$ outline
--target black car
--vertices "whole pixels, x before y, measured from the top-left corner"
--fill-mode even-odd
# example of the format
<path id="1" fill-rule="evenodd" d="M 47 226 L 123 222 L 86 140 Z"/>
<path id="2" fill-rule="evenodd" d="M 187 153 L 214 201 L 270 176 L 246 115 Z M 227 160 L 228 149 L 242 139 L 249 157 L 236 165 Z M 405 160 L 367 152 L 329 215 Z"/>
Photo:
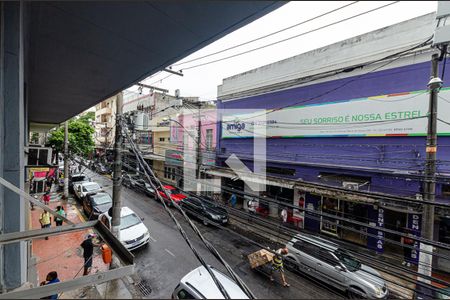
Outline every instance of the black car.
<path id="1" fill-rule="evenodd" d="M 208 201 L 195 197 L 188 197 L 180 201 L 180 203 L 183 209 L 185 209 L 186 213 L 197 218 L 202 220 L 203 224 L 207 225 L 211 222 L 222 224 L 227 224 L 229 220 L 228 219 L 228 214 L 226 210 L 222 208 L 210 201 Z"/>
<path id="2" fill-rule="evenodd" d="M 134 188 L 136 191 L 145 193 L 147 196 L 151 196 L 151 197 L 155 196 L 155 191 L 149 183 L 148 183 L 143 179 L 137 179 L 135 182 Z"/>
<path id="3" fill-rule="evenodd" d="M 134 175 L 124 174 L 122 178 L 122 185 L 129 188 L 134 188 L 136 184 L 136 180 L 140 179 L 139 178 L 138 176 Z"/>
<path id="4" fill-rule="evenodd" d="M 92 193 L 87 195 L 83 200 L 82 204 L 84 212 L 89 219 L 98 219 L 99 215 L 103 213 L 108 211 L 112 206 L 112 200 L 111 196 L 107 193 L 103 192 L 96 193 Z"/>
<path id="5" fill-rule="evenodd" d="M 78 183 L 90 181 L 90 180 L 86 175 L 79 173 L 78 174 L 74 174 L 69 177 L 69 192 L 73 193 L 74 191 L 73 187 L 74 183 Z"/>

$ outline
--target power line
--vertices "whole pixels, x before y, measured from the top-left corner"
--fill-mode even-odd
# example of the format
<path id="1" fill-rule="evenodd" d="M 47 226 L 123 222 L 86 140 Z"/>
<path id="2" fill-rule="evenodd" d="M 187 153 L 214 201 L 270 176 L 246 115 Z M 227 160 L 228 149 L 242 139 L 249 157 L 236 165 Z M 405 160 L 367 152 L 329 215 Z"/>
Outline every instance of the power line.
<path id="1" fill-rule="evenodd" d="M 274 45 L 296 38 L 316 31 L 338 24 L 357 17 L 364 15 L 400 2 L 401 1 L 395 1 L 388 4 L 383 5 L 379 7 L 357 14 L 347 18 L 342 19 L 338 21 L 334 22 L 328 24 L 293 36 L 274 42 L 258 47 L 248 50 L 232 55 L 222 58 L 203 63 L 192 66 L 187 66 L 189 67 L 182 68 L 183 71 L 214 63 L 232 58 L 256 51 Z"/>
<path id="2" fill-rule="evenodd" d="M 158 192 L 156 187 L 150 177 L 149 173 L 164 193 L 169 201 L 182 213 L 185 219 L 197 235 L 202 241 L 208 249 L 224 266 L 228 271 L 232 277 L 242 290 L 249 298 L 254 299 L 255 297 L 245 284 L 235 273 L 217 251 L 202 235 L 196 226 L 192 222 L 185 213 L 172 198 L 155 175 L 152 170 L 139 153 L 133 141 L 126 130 L 125 131 L 126 136 L 132 146 L 132 149 L 145 173 L 147 179 L 149 183 L 155 191 L 155 196 L 156 194 L 170 216 L 177 226 L 180 232 L 198 259 L 210 274 L 213 280 L 225 298 L 229 298 L 228 294 L 219 281 L 216 279 L 214 274 L 207 264 L 203 260 L 192 245 L 184 231 L 165 203 L 165 201 Z"/>
<path id="3" fill-rule="evenodd" d="M 411 273 L 416 274 L 416 273 L 412 271 L 405 268 L 399 267 L 399 269 L 405 269 L 402 271 L 405 271 Z M 219 203 L 214 202 L 210 202 L 210 201 L 206 199 L 201 197 L 203 201 L 209 202 L 216 205 Z M 214 225 L 223 229 L 227 229 L 226 228 L 219 224 L 214 224 Z M 190 195 L 192 195 L 196 197 L 200 197 L 189 192 L 186 192 Z M 438 281 L 440 280 L 433 277 L 429 277 L 432 279 L 436 281 L 437 279 Z M 388 242 L 392 240 L 388 240 L 385 238 L 383 239 L 387 241 Z M 226 207 L 225 206 L 218 204 L 222 207 L 224 208 Z M 252 215 L 250 216 L 253 218 L 256 216 Z M 348 228 L 349 227 L 341 226 L 342 227 Z M 137 170 L 139 173 L 143 173 L 141 172 Z M 376 237 L 378 236 L 374 235 L 372 236 Z M 387 271 L 383 269 L 383 271 L 384 271 L 386 272 Z M 243 212 L 242 212 L 244 214 L 248 214 Z M 414 247 L 410 247 L 413 249 L 414 249 Z M 403 287 L 407 288 L 408 287 L 404 286 Z M 225 208 L 227 209 L 229 208 L 227 207 Z M 232 210 L 236 210 L 238 209 L 234 209 Z M 251 225 L 249 224 L 245 223 L 248 225 Z M 393 283 L 395 282 L 390 281 Z M 294 232 L 297 233 L 297 231 Z M 441 282 L 444 283 L 446 282 Z M 368 235 L 370 235 L 369 233 Z M 412 280 L 411 282 L 413 282 Z M 403 285 L 399 285 L 401 286 Z M 413 288 L 412 290 L 414 290 Z"/>
<path id="4" fill-rule="evenodd" d="M 173 66 L 177 66 L 189 63 L 195 61 L 218 54 L 237 48 L 254 42 L 274 35 L 280 33 L 298 26 L 302 25 L 320 18 L 327 15 L 343 9 L 347 7 L 355 4 L 360 1 L 354 1 L 354 2 L 342 6 L 324 13 L 311 18 L 306 20 L 284 28 L 265 35 L 259 37 L 227 48 L 208 54 L 193 59 L 178 63 L 171 65 Z"/>

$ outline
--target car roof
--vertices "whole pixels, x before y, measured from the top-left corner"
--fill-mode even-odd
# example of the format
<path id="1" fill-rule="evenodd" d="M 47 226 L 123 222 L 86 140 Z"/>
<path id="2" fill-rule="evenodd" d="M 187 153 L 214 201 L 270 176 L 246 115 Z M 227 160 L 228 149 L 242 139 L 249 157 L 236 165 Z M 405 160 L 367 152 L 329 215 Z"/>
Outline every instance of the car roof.
<path id="1" fill-rule="evenodd" d="M 320 247 L 325 248 L 331 251 L 336 251 L 339 247 L 339 245 L 331 241 L 325 239 L 321 237 L 311 235 L 303 234 L 298 234 L 293 237 L 292 242 L 294 243 L 298 240 L 300 240 L 305 241 Z"/>
<path id="2" fill-rule="evenodd" d="M 87 194 L 92 197 L 107 195 L 111 197 L 108 193 L 104 192 L 95 192 L 97 193 L 93 193 Z"/>
<path id="3" fill-rule="evenodd" d="M 128 207 L 124 206 L 123 208 L 122 206 L 121 213 L 121 217 L 129 215 L 134 213 L 135 215 L 135 212 Z"/>
<path id="4" fill-rule="evenodd" d="M 181 279 L 182 283 L 192 288 L 203 297 L 207 299 L 224 299 L 224 298 L 218 287 L 215 284 L 212 278 L 204 266 L 200 266 L 190 272 Z M 217 279 L 222 285 L 229 295 L 231 299 L 248 299 L 248 297 L 236 283 L 231 279 L 227 276 L 212 267 L 210 267 Z"/>
<path id="5" fill-rule="evenodd" d="M 72 174 L 71 177 L 81 177 L 82 176 L 87 177 L 87 175 L 86 174 L 78 173 L 74 173 L 76 174 Z"/>
<path id="6" fill-rule="evenodd" d="M 84 182 L 80 184 L 84 186 L 89 185 L 95 185 L 93 184 L 100 186 L 97 182 Z"/>

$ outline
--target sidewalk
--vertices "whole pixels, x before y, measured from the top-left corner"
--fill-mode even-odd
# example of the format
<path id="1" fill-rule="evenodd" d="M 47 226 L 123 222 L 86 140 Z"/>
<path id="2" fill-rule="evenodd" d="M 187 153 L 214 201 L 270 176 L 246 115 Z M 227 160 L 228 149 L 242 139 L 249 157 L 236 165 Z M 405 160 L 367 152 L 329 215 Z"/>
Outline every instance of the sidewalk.
<path id="1" fill-rule="evenodd" d="M 60 281 L 67 281 L 83 275 L 83 252 L 80 245 L 91 230 L 84 230 L 50 237 L 48 240 L 42 239 L 33 239 L 31 248 L 33 258 L 30 262 L 30 269 L 34 268 L 37 275 L 35 286 L 38 286 L 41 281 L 45 280 L 47 273 L 51 271 L 57 271 Z M 121 280 L 116 280 L 95 286 L 88 286 L 84 288 L 70 291 L 60 294 L 60 298 L 65 299 L 77 298 L 94 299 L 102 298 L 106 296 L 109 298 L 132 298 L 130 293 Z M 85 222 L 84 218 L 77 208 L 73 199 L 66 201 L 61 200 L 61 195 L 57 193 L 51 193 L 50 207 L 55 210 L 58 205 L 63 205 L 69 220 L 75 223 Z M 99 248 L 94 248 L 94 256 L 90 275 L 109 270 L 109 265 L 104 264 Z M 30 218 L 31 229 L 36 229 L 40 228 L 39 217 L 43 210 L 37 207 L 31 211 Z M 52 228 L 55 224 L 52 216 Z"/>
<path id="2" fill-rule="evenodd" d="M 413 298 L 413 291 L 415 288 L 415 283 L 411 282 L 416 280 L 416 276 L 403 272 L 399 272 L 390 266 L 401 266 L 401 261 L 394 257 L 388 254 L 376 255 L 374 251 L 361 246 L 340 240 L 333 239 L 333 241 L 351 248 L 360 253 L 366 256 L 375 258 L 377 262 L 386 272 L 380 271 L 381 276 L 385 279 L 392 296 L 399 299 L 409 299 Z M 253 218 L 250 224 L 248 218 L 244 218 L 234 213 L 229 211 L 230 215 L 230 224 L 250 234 L 250 238 L 255 239 L 255 235 L 258 240 L 265 240 L 277 246 L 282 246 L 284 242 L 292 237 L 292 234 L 277 230 L 281 223 L 271 218 L 265 218 L 261 217 L 264 221 L 263 225 L 257 218 Z M 450 275 L 446 274 L 433 274 L 433 276 L 445 281 L 450 282 Z M 432 282 L 435 287 L 443 287 L 437 283 Z M 383 266 L 380 261 L 391 267 Z M 395 275 L 389 274 L 394 273 Z"/>

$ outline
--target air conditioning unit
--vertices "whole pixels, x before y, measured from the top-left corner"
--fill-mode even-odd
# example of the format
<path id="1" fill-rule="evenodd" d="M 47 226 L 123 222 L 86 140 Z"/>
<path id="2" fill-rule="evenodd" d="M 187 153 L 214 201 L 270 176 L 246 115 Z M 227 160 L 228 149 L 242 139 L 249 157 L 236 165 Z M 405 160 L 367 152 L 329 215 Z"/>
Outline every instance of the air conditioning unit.
<path id="1" fill-rule="evenodd" d="M 348 182 L 344 181 L 343 183 L 342 181 L 342 186 L 347 189 L 352 190 L 358 190 L 359 188 L 359 183 L 355 182 Z"/>

